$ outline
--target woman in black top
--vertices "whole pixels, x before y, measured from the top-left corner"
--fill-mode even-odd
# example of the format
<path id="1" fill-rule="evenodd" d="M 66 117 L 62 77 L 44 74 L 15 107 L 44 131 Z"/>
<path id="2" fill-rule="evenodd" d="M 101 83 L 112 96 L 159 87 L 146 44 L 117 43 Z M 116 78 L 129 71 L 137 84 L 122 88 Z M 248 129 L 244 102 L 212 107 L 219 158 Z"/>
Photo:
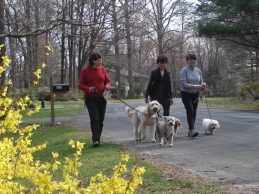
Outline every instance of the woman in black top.
<path id="1" fill-rule="evenodd" d="M 170 106 L 171 105 L 173 104 L 172 97 L 171 82 L 170 77 L 170 73 L 166 70 L 165 65 L 166 65 L 168 61 L 167 57 L 163 56 L 159 56 L 157 59 L 157 63 L 158 67 L 157 69 L 152 71 L 150 79 L 147 88 L 145 96 L 145 101 L 147 104 L 149 100 L 157 100 L 162 106 L 164 111 L 163 114 L 165 116 L 169 116 Z"/>

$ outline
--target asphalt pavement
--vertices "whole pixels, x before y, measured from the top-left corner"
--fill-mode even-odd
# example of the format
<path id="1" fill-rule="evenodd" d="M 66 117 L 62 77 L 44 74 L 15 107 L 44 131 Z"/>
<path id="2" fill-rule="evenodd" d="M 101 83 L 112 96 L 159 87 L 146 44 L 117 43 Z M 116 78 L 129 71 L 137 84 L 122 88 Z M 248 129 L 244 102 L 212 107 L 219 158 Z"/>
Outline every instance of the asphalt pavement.
<path id="1" fill-rule="evenodd" d="M 177 117 L 181 120 L 183 125 L 174 141 L 174 147 L 162 146 L 157 143 L 151 143 L 148 136 L 146 140 L 139 142 L 134 141 L 133 126 L 129 121 L 124 110 L 125 105 L 119 102 L 107 105 L 106 115 L 104 125 L 103 136 L 114 142 L 127 145 L 129 148 L 142 154 L 149 154 L 158 158 L 166 162 L 183 168 L 216 183 L 227 184 L 232 184 L 239 188 L 254 188 L 252 189 L 259 192 L 259 112 L 253 111 L 232 110 L 221 108 L 209 108 L 210 113 L 212 118 L 218 120 L 221 127 L 217 130 L 213 136 L 206 136 L 201 128 L 201 123 L 203 118 L 209 118 L 209 113 L 206 105 L 199 104 L 196 121 L 196 129 L 201 134 L 196 138 L 192 139 L 187 136 L 188 128 L 185 110 L 180 99 L 175 99 L 173 105 L 170 110 L 170 115 Z M 87 110 L 85 108 L 81 113 L 72 118 L 71 122 L 83 129 L 89 129 L 89 119 Z M 136 107 L 145 103 L 144 102 L 129 103 L 132 107 Z M 147 127 L 147 135 L 150 134 Z M 248 192 L 239 192 L 242 193 L 250 193 Z"/>

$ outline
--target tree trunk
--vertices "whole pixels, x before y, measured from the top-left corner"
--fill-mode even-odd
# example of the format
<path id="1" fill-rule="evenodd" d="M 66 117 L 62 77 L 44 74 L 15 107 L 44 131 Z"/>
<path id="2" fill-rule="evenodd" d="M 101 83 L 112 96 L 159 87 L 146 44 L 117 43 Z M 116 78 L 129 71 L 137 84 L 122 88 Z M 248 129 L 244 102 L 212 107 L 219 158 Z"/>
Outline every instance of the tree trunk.
<path id="1" fill-rule="evenodd" d="M 116 0 L 112 0 L 112 13 L 114 36 L 114 40 L 115 58 L 115 63 L 116 73 L 115 78 L 117 90 L 117 96 L 120 97 L 121 82 L 120 77 L 120 69 L 121 69 L 119 61 L 119 36 L 118 21 L 116 9 Z"/>
<path id="2" fill-rule="evenodd" d="M 158 47 L 158 54 L 161 55 L 163 54 L 163 38 L 164 36 L 163 27 L 164 29 L 163 24 L 163 1 L 161 0 L 159 0 L 157 4 L 158 7 L 157 8 L 158 13 L 156 14 L 158 14 L 157 18 L 158 16 L 157 27 L 157 31 Z"/>
<path id="3" fill-rule="evenodd" d="M 61 80 L 60 80 L 62 84 L 64 83 L 65 79 L 65 74 L 66 76 L 64 69 L 65 71 L 65 23 L 63 22 L 61 26 Z M 65 11 L 63 8 L 62 13 L 62 18 L 65 22 L 66 17 L 65 19 Z M 64 9 L 65 5 L 65 0 L 62 0 L 62 6 Z"/>
<path id="4" fill-rule="evenodd" d="M 132 46 L 131 39 L 130 22 L 129 8 L 129 4 L 128 0 L 125 0 L 124 10 L 125 14 L 125 27 L 126 33 L 127 51 L 127 57 L 128 73 L 129 91 L 129 98 L 133 98 L 135 97 L 134 90 L 133 74 L 132 63 Z"/>
<path id="5" fill-rule="evenodd" d="M 258 69 L 259 65 L 259 55 L 258 54 L 259 50 L 257 48 L 256 52 L 256 56 L 255 67 L 255 80 L 258 81 L 259 79 Z"/>
<path id="6" fill-rule="evenodd" d="M 73 5 L 74 1 L 72 0 L 70 0 L 69 5 L 69 13 L 71 25 L 70 28 L 70 36 L 68 38 L 68 46 L 69 50 L 68 48 L 69 56 L 69 86 L 72 87 L 74 86 L 74 82 L 73 78 L 74 80 L 73 71 L 73 65 L 74 59 L 73 61 L 74 53 L 74 39 L 73 34 L 74 32 L 73 17 L 74 6 Z"/>
<path id="7" fill-rule="evenodd" d="M 5 27 L 4 23 L 5 19 L 5 0 L 0 0 L 0 34 L 4 34 L 5 32 Z M 2 56 L 6 55 L 5 54 L 5 48 L 2 48 L 0 52 L 0 66 L 2 63 Z M 5 75 L 4 71 L 1 76 L 1 81 L 0 79 L 1 85 L 1 86 L 3 85 L 5 76 Z M 0 37 L 0 45 L 4 45 L 5 43 L 5 37 Z"/>
<path id="8" fill-rule="evenodd" d="M 78 70 L 77 74 L 79 78 L 80 73 L 82 68 L 85 63 L 86 60 L 85 55 L 85 48 L 84 41 L 82 36 L 80 36 L 78 42 Z M 85 2 L 83 1 L 82 0 L 81 7 L 79 18 L 79 22 L 80 24 L 83 23 L 84 11 Z M 82 34 L 83 32 L 83 26 L 80 26 L 79 29 L 79 33 Z M 87 41 L 86 39 L 85 41 Z"/>
<path id="9" fill-rule="evenodd" d="M 30 87 L 33 79 L 32 75 L 32 61 L 33 57 L 32 52 L 33 51 L 32 44 L 32 38 L 31 36 L 27 36 L 26 39 L 26 45 L 25 70 L 25 80 L 26 78 L 25 88 Z M 26 24 L 25 29 L 26 33 L 30 33 L 31 31 L 30 22 L 31 24 L 31 7 L 30 0 L 26 0 L 25 6 Z"/>

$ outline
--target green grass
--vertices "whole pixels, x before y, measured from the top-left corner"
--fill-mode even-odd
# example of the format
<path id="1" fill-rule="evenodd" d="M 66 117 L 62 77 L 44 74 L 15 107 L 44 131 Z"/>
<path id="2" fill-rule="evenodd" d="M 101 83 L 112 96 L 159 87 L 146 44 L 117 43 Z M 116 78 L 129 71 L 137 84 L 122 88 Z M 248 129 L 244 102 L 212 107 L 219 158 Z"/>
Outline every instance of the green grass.
<path id="1" fill-rule="evenodd" d="M 55 116 L 69 116 L 74 115 L 86 107 L 84 107 L 84 102 L 83 100 L 80 100 L 76 101 L 55 101 L 54 108 L 54 109 Z M 32 116 L 25 115 L 27 114 L 21 114 L 23 115 L 23 119 L 38 118 L 42 118 L 51 117 L 51 105 L 50 101 L 45 101 L 45 108 L 41 108 L 39 112 L 31 115 Z M 126 102 L 136 102 L 140 101 L 140 99 L 127 99 Z M 108 103 L 122 103 L 118 100 L 109 100 Z M 38 105 L 41 106 L 41 101 L 37 102 Z"/>
<path id="2" fill-rule="evenodd" d="M 199 101 L 200 103 L 204 103 L 205 104 L 207 100 L 208 105 L 211 106 L 221 107 L 235 109 L 253 110 L 259 110 L 259 100 L 255 101 L 253 100 L 246 100 L 248 101 L 241 100 L 235 97 L 214 97 L 210 98 L 207 98 Z"/>
<path id="3" fill-rule="evenodd" d="M 56 101 L 54 104 L 54 110 L 55 116 L 68 116 L 73 115 L 77 113 L 84 108 L 84 102 L 81 100 L 77 100 L 79 101 L 65 101 L 59 102 L 61 101 Z M 32 118 L 43 118 L 50 117 L 51 115 L 51 106 L 50 101 L 45 101 L 45 108 L 41 108 L 39 112 L 34 114 L 30 116 L 23 114 L 23 118 L 25 119 Z M 38 102 L 37 103 L 40 107 L 41 103 L 42 102 Z"/>
<path id="4" fill-rule="evenodd" d="M 120 99 L 128 103 L 131 102 L 144 102 L 144 98 L 139 98 L 141 99 Z M 109 98 L 108 103 L 121 103 L 121 101 L 116 99 L 110 99 Z"/>
<path id="5" fill-rule="evenodd" d="M 86 143 L 81 159 L 82 165 L 80 169 L 80 179 L 84 184 L 88 184 L 90 177 L 95 175 L 100 172 L 102 172 L 107 175 L 111 175 L 113 166 L 119 162 L 122 153 L 128 153 L 128 150 L 121 145 L 110 143 L 112 142 L 105 141 L 97 148 L 93 148 L 90 139 L 91 134 L 87 133 L 66 125 L 59 125 L 54 127 L 48 126 L 43 126 L 33 134 L 33 142 L 38 144 L 48 142 L 47 148 L 39 153 L 35 154 L 35 158 L 42 161 L 49 161 L 51 158 L 51 152 L 58 152 L 61 158 L 72 155 L 73 151 L 68 144 L 69 139 L 79 140 Z M 143 185 L 138 189 L 136 193 L 146 194 L 153 193 L 215 193 L 220 193 L 220 188 L 217 186 L 208 184 L 192 179 L 183 179 L 176 177 L 172 177 L 168 178 L 158 166 L 153 165 L 145 160 L 131 153 L 130 156 L 130 160 L 128 164 L 128 170 L 135 166 L 144 166 L 146 170 L 144 176 Z M 55 174 L 55 179 L 60 180 L 62 177 L 61 170 Z M 63 158 L 61 161 L 64 162 Z"/>

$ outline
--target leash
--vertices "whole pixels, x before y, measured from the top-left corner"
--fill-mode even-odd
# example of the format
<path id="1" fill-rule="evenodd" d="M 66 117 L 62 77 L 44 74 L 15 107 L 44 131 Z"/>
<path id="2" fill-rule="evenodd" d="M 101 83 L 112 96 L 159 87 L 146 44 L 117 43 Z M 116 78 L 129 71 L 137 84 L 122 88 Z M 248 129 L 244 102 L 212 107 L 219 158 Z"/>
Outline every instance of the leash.
<path id="1" fill-rule="evenodd" d="M 151 118 L 151 115 L 148 114 L 136 109 L 136 108 L 133 107 L 123 100 L 121 100 L 123 99 L 119 97 L 111 92 L 112 96 L 110 97 L 116 100 L 118 100 L 127 106 L 136 111 L 140 112 L 145 115 Z M 158 117 L 162 117 L 159 115 L 159 112 L 157 112 Z"/>
<path id="2" fill-rule="evenodd" d="M 106 100 L 110 98 L 117 100 L 118 100 L 127 106 L 134 110 L 142 113 L 142 114 L 151 118 L 151 115 L 148 114 L 142 111 L 138 110 L 130 105 L 121 98 L 119 97 L 110 90 L 105 90 L 102 95 L 101 92 L 100 92 L 96 90 L 95 93 L 96 93 L 103 96 Z M 157 113 L 158 117 L 162 117 L 158 114 L 160 113 Z"/>
<path id="3" fill-rule="evenodd" d="M 212 120 L 211 117 L 211 113 L 209 108 L 207 99 L 205 95 L 205 92 L 204 95 L 201 97 L 204 97 L 206 106 L 207 108 L 210 120 Z M 196 104 L 199 99 L 199 95 L 198 98 L 194 100 L 194 104 L 195 102 Z"/>
<path id="4" fill-rule="evenodd" d="M 202 97 L 204 97 L 206 106 L 207 106 L 207 108 L 209 115 L 210 120 L 211 118 L 211 113 L 209 108 L 207 99 L 205 95 Z"/>

